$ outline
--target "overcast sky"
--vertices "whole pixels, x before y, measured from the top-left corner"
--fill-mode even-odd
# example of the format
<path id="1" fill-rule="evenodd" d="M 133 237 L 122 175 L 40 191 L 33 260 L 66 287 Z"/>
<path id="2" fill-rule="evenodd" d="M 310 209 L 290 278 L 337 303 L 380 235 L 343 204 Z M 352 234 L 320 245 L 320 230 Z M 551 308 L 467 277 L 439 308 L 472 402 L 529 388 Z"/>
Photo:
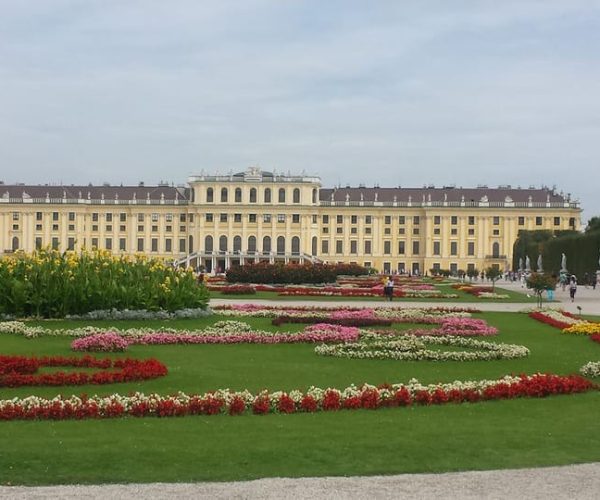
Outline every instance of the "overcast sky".
<path id="1" fill-rule="evenodd" d="M 0 181 L 34 183 L 155 183 L 161 180 L 180 183 L 202 170 L 224 174 L 258 164 L 267 171 L 320 174 L 324 186 L 341 185 L 421 186 L 425 184 L 471 186 L 478 184 L 553 185 L 581 200 L 585 219 L 600 212 L 600 1 L 570 1 L 393 1 L 178 0 L 136 1 L 0 0 Z"/>

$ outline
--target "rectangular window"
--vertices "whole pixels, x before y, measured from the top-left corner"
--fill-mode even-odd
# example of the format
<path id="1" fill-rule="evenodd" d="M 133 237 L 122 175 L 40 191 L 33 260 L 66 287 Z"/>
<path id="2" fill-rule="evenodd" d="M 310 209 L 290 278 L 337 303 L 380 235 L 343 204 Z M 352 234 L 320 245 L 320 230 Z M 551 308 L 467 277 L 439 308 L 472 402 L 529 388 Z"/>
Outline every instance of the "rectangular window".
<path id="1" fill-rule="evenodd" d="M 458 217 L 456 216 L 451 216 L 451 224 L 453 225 L 457 225 L 458 223 Z"/>
<path id="2" fill-rule="evenodd" d="M 73 212 L 69 212 L 68 216 L 68 220 L 72 222 L 75 221 L 75 213 Z"/>
<path id="3" fill-rule="evenodd" d="M 91 241 L 91 245 L 94 250 L 98 249 L 98 238 L 92 238 Z"/>
<path id="4" fill-rule="evenodd" d="M 372 228 L 370 227 L 368 227 L 364 229 L 365 234 L 369 234 L 370 235 L 372 231 Z"/>
<path id="5" fill-rule="evenodd" d="M 475 229 L 473 228 L 469 228 L 468 230 L 468 234 L 469 236 L 473 236 L 475 233 Z"/>
<path id="6" fill-rule="evenodd" d="M 329 224 L 329 216 L 327 215 L 323 215 L 322 218 L 322 223 L 325 224 Z"/>
<path id="7" fill-rule="evenodd" d="M 41 237 L 36 237 L 35 240 L 35 247 L 37 250 L 41 249 L 43 245 Z"/>
<path id="8" fill-rule="evenodd" d="M 391 241 L 384 241 L 384 254 L 389 255 L 391 254 Z"/>
<path id="9" fill-rule="evenodd" d="M 280 223 L 284 223 L 285 221 L 285 214 L 278 214 L 277 217 L 277 222 Z"/>
<path id="10" fill-rule="evenodd" d="M 242 214 L 240 213 L 235 213 L 234 216 L 234 223 L 241 223 L 242 221 Z"/>
<path id="11" fill-rule="evenodd" d="M 121 213 L 120 212 L 119 217 L 120 222 L 126 222 L 127 218 L 127 214 L 125 213 Z"/>
<path id="12" fill-rule="evenodd" d="M 144 222 L 144 215 L 143 213 L 139 213 L 137 217 L 138 222 Z"/>
<path id="13" fill-rule="evenodd" d="M 159 214 L 157 213 L 152 213 L 151 216 L 151 221 L 154 222 L 158 222 L 159 218 Z"/>
<path id="14" fill-rule="evenodd" d="M 496 229 L 493 230 L 493 235 L 495 236 L 499 236 L 500 232 L 500 230 Z"/>
<path id="15" fill-rule="evenodd" d="M 119 250 L 122 251 L 126 251 L 126 238 L 120 238 L 119 241 Z"/>
<path id="16" fill-rule="evenodd" d="M 341 227 L 337 227 L 336 230 L 336 234 L 343 234 L 343 228 Z"/>
<path id="17" fill-rule="evenodd" d="M 328 234 L 329 232 L 329 228 L 327 227 L 323 227 L 322 229 L 322 233 L 324 234 Z"/>
<path id="18" fill-rule="evenodd" d="M 179 226 L 179 231 L 182 232 L 186 232 L 186 226 Z"/>
<path id="19" fill-rule="evenodd" d="M 113 228 L 113 226 L 111 225 L 106 225 L 105 230 L 107 232 L 112 232 Z"/>
<path id="20" fill-rule="evenodd" d="M 42 229 L 42 224 L 36 224 L 36 231 L 41 231 Z"/>
<path id="21" fill-rule="evenodd" d="M 357 234 L 357 229 L 356 227 L 352 227 L 350 230 L 350 233 L 353 234 Z"/>
<path id="22" fill-rule="evenodd" d="M 337 214 L 336 219 L 337 224 L 342 224 L 343 222 L 343 217 L 342 215 L 338 215 Z"/>
<path id="23" fill-rule="evenodd" d="M 300 214 L 292 214 L 292 223 L 297 224 L 301 223 L 300 222 Z"/>
<path id="24" fill-rule="evenodd" d="M 137 241 L 137 251 L 139 252 L 143 252 L 144 250 L 144 239 L 142 238 L 138 238 Z"/>
<path id="25" fill-rule="evenodd" d="M 112 222 L 113 218 L 113 214 L 111 213 L 107 213 L 106 212 L 105 217 L 106 222 Z M 74 218 L 73 219 L 74 221 Z"/>
<path id="26" fill-rule="evenodd" d="M 435 255 L 437 256 L 441 255 L 441 243 L 438 241 L 434 241 L 433 244 L 433 255 Z"/>
<path id="27" fill-rule="evenodd" d="M 439 216 L 434 216 L 434 224 L 437 225 L 441 224 L 441 217 Z"/>
<path id="28" fill-rule="evenodd" d="M 186 214 L 180 214 L 180 222 L 185 223 L 186 221 Z"/>
<path id="29" fill-rule="evenodd" d="M 364 243 L 364 252 L 365 254 L 370 255 L 372 252 L 372 242 L 369 240 L 365 240 Z"/>
<path id="30" fill-rule="evenodd" d="M 441 229 L 439 228 L 434 228 L 433 233 L 435 235 L 440 235 L 441 233 Z"/>
<path id="31" fill-rule="evenodd" d="M 264 214 L 263 217 L 263 222 L 266 223 L 270 223 L 271 221 L 271 214 Z"/>
<path id="32" fill-rule="evenodd" d="M 343 254 L 343 241 L 341 240 L 336 240 L 336 254 Z"/>
<path id="33" fill-rule="evenodd" d="M 165 232 L 172 232 L 172 225 L 166 225 L 165 228 Z"/>
<path id="34" fill-rule="evenodd" d="M 75 238 L 71 237 L 69 237 L 68 240 L 67 250 L 69 251 L 73 251 L 75 247 Z"/>
<path id="35" fill-rule="evenodd" d="M 368 215 L 366 216 L 365 217 L 365 224 L 371 224 L 372 222 L 372 216 Z"/>
<path id="36" fill-rule="evenodd" d="M 384 223 L 387 225 L 391 224 L 391 216 L 388 215 L 384 217 Z"/>
<path id="37" fill-rule="evenodd" d="M 414 216 L 413 219 L 413 224 L 415 225 L 419 225 L 420 223 L 420 217 L 418 216 Z"/>
<path id="38" fill-rule="evenodd" d="M 493 225 L 499 225 L 500 223 L 500 217 L 498 216 L 494 216 L 493 219 Z"/>
<path id="39" fill-rule="evenodd" d="M 59 219 L 59 213 L 57 212 L 53 212 L 52 216 L 52 220 L 54 221 L 58 221 Z M 94 221 L 98 221 L 98 213 L 94 213 L 93 215 L 92 213 L 92 220 Z M 95 215 L 95 220 L 94 218 Z"/>
<path id="40" fill-rule="evenodd" d="M 173 214 L 169 213 L 165 214 L 165 221 L 170 223 L 171 222 L 173 221 Z"/>
<path id="41" fill-rule="evenodd" d="M 312 215 L 312 222 L 313 224 L 317 224 L 318 222 L 318 215 Z"/>
<path id="42" fill-rule="evenodd" d="M 356 215 L 352 215 L 351 218 L 351 224 L 357 224 L 358 216 Z"/>
<path id="43" fill-rule="evenodd" d="M 473 242 L 468 242 L 467 245 L 467 254 L 470 256 L 474 256 L 475 254 L 475 243 Z"/>
<path id="44" fill-rule="evenodd" d="M 406 251 L 405 246 L 405 241 L 399 241 L 398 244 L 398 252 L 400 255 L 404 255 Z"/>
<path id="45" fill-rule="evenodd" d="M 257 214 L 250 214 L 249 213 L 248 218 L 249 223 L 256 223 L 257 221 Z"/>
<path id="46" fill-rule="evenodd" d="M 221 213 L 219 219 L 221 223 L 223 223 L 227 222 L 228 218 L 227 214 L 225 213 Z"/>
<path id="47" fill-rule="evenodd" d="M 42 221 L 43 217 L 43 213 L 41 212 L 36 212 L 36 220 L 38 221 Z"/>
<path id="48" fill-rule="evenodd" d="M 540 226 L 543 225 L 543 218 L 541 216 L 537 216 L 535 219 L 536 226 Z"/>
<path id="49" fill-rule="evenodd" d="M 350 243 L 350 253 L 353 254 L 357 254 L 357 248 L 358 242 L 355 240 L 351 240 Z"/>
<path id="50" fill-rule="evenodd" d="M 172 252 L 172 242 L 171 238 L 166 238 L 165 241 L 165 252 Z"/>
<path id="51" fill-rule="evenodd" d="M 455 256 L 459 255 L 458 254 L 458 242 L 454 241 L 450 242 L 450 255 Z"/>
<path id="52" fill-rule="evenodd" d="M 391 228 L 384 228 L 384 234 L 387 235 L 391 235 Z"/>
<path id="53" fill-rule="evenodd" d="M 71 224 L 69 225 L 68 226 L 68 231 L 75 231 L 75 225 Z"/>
<path id="54" fill-rule="evenodd" d="M 399 217 L 398 221 L 399 225 L 404 225 L 405 223 L 405 216 L 399 216 Z"/>
<path id="55" fill-rule="evenodd" d="M 126 225 L 120 225 L 119 229 L 121 233 L 122 232 L 125 232 L 126 230 Z"/>
<path id="56" fill-rule="evenodd" d="M 151 227 L 151 231 L 154 232 L 158 232 L 158 226 L 156 225 L 152 225 Z"/>
<path id="57" fill-rule="evenodd" d="M 556 226 L 560 226 L 561 222 L 561 218 L 559 217 L 554 217 L 554 225 Z"/>
<path id="58" fill-rule="evenodd" d="M 206 213 L 205 216 L 205 221 L 208 223 L 212 223 L 214 221 L 214 217 L 212 213 Z"/>
<path id="59" fill-rule="evenodd" d="M 180 238 L 179 241 L 179 252 L 181 253 L 185 253 L 186 251 L 186 239 L 184 238 Z"/>
<path id="60" fill-rule="evenodd" d="M 329 241 L 327 240 L 322 240 L 321 245 L 321 253 L 324 254 L 328 254 L 329 252 Z"/>
<path id="61" fill-rule="evenodd" d="M 112 250 L 112 238 L 106 238 L 105 241 L 105 249 L 108 250 Z"/>
<path id="62" fill-rule="evenodd" d="M 419 255 L 420 246 L 420 242 L 418 241 L 413 241 L 412 244 L 412 254 L 415 255 Z"/>
<path id="63" fill-rule="evenodd" d="M 12 228 L 15 232 L 16 231 L 19 229 L 19 225 L 17 224 L 13 224 Z"/>
<path id="64" fill-rule="evenodd" d="M 525 225 L 525 217 L 523 216 L 519 216 L 518 219 L 518 225 L 521 225 L 519 226 Z"/>
<path id="65" fill-rule="evenodd" d="M 151 251 L 154 252 L 158 252 L 158 238 L 152 238 L 151 241 Z"/>
<path id="66" fill-rule="evenodd" d="M 419 235 L 419 228 L 413 228 L 413 235 Z"/>
<path id="67" fill-rule="evenodd" d="M 474 225 L 475 223 L 475 217 L 473 216 L 469 216 L 468 219 L 468 224 L 470 225 Z"/>
<path id="68" fill-rule="evenodd" d="M 138 225 L 137 228 L 138 232 L 144 232 L 144 226 L 142 225 Z"/>

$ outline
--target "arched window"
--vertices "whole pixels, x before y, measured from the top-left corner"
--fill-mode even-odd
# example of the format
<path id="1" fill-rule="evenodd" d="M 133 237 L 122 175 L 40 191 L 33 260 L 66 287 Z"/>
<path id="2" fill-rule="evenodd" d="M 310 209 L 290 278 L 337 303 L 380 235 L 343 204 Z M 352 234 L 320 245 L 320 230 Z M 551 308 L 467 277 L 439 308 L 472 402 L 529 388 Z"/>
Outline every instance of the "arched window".
<path id="1" fill-rule="evenodd" d="M 19 248 L 19 238 L 16 236 L 15 235 L 12 239 L 12 250 L 13 252 L 18 250 Z"/>
<path id="2" fill-rule="evenodd" d="M 318 240 L 316 236 L 312 238 L 311 252 L 312 256 L 317 256 L 317 254 Z"/>
<path id="3" fill-rule="evenodd" d="M 277 253 L 278 255 L 282 255 L 285 254 L 285 237 L 281 236 L 280 235 L 277 239 Z"/>
<path id="4" fill-rule="evenodd" d="M 300 203 L 300 190 L 299 188 L 295 188 L 293 191 L 293 203 Z"/>
<path id="5" fill-rule="evenodd" d="M 226 202 L 228 201 L 228 192 L 227 188 L 222 188 L 221 191 L 221 202 L 225 203 Z"/>
<path id="6" fill-rule="evenodd" d="M 271 203 L 271 190 L 270 188 L 266 188 L 264 191 L 264 202 L 267 203 Z"/>
<path id="7" fill-rule="evenodd" d="M 494 242 L 492 246 L 492 255 L 494 258 L 498 258 L 500 255 L 500 246 L 498 242 Z"/>
<path id="8" fill-rule="evenodd" d="M 239 236 L 235 236 L 233 240 L 233 251 L 239 253 L 241 252 L 242 243 L 242 239 L 241 236 L 237 235 Z"/>
<path id="9" fill-rule="evenodd" d="M 257 192 L 256 188 L 251 188 L 249 194 L 249 202 L 252 203 L 256 203 L 257 201 Z"/>
<path id="10" fill-rule="evenodd" d="M 271 251 L 271 239 L 269 236 L 265 236 L 263 239 L 262 249 L 263 253 L 270 253 Z"/>
<path id="11" fill-rule="evenodd" d="M 235 202 L 237 203 L 241 203 L 242 201 L 242 192 L 241 188 L 236 188 L 235 191 Z"/>
<path id="12" fill-rule="evenodd" d="M 206 191 L 206 201 L 207 203 L 211 203 L 214 202 L 214 193 L 213 188 L 209 187 Z"/>
<path id="13" fill-rule="evenodd" d="M 192 249 L 194 248 L 193 241 L 193 236 L 190 235 L 188 239 L 188 253 L 192 254 L 194 250 Z"/>
<path id="14" fill-rule="evenodd" d="M 226 252 L 227 250 L 227 245 L 228 243 L 227 236 L 223 235 L 219 237 L 219 251 L 222 252 Z"/>
<path id="15" fill-rule="evenodd" d="M 294 236 L 291 241 L 291 248 L 292 254 L 297 255 L 301 254 L 300 253 L 300 238 L 296 236 Z"/>
<path id="16" fill-rule="evenodd" d="M 285 203 L 286 194 L 284 188 L 280 188 L 278 192 L 278 202 L 281 203 Z"/>
<path id="17" fill-rule="evenodd" d="M 315 204 L 317 203 L 317 190 L 316 188 L 312 190 L 312 203 Z"/>
<path id="18" fill-rule="evenodd" d="M 247 249 L 248 253 L 255 253 L 256 251 L 256 237 L 254 236 L 249 236 L 248 239 L 248 245 Z"/>
<path id="19" fill-rule="evenodd" d="M 211 235 L 207 235 L 205 238 L 204 252 L 205 251 L 207 253 L 211 253 L 213 250 L 213 238 Z"/>

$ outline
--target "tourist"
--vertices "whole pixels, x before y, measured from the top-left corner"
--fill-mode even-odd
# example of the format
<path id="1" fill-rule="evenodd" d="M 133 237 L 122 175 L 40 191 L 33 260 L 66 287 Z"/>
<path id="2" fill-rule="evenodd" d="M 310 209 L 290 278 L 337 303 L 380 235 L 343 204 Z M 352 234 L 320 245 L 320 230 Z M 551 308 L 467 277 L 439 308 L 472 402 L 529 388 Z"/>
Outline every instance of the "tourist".
<path id="1" fill-rule="evenodd" d="M 597 275 L 595 274 L 591 274 L 591 285 L 593 290 L 597 289 L 596 288 L 597 282 Z"/>
<path id="2" fill-rule="evenodd" d="M 393 301 L 393 295 L 394 283 L 392 279 L 388 278 L 384 287 L 384 295 L 386 295 L 387 296 L 389 301 Z"/>
<path id="3" fill-rule="evenodd" d="M 569 289 L 571 300 L 571 302 L 574 302 L 575 294 L 576 296 L 577 286 L 577 280 L 575 275 L 572 275 L 570 281 L 569 285 Z"/>

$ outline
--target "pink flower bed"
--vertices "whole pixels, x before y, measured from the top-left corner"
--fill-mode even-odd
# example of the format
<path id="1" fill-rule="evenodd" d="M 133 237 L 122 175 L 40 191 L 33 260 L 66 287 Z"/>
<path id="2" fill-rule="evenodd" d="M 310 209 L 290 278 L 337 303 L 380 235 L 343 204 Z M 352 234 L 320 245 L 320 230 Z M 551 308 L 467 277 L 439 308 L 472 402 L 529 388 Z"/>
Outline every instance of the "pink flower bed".
<path id="1" fill-rule="evenodd" d="M 121 352 L 126 350 L 129 344 L 129 342 L 121 336 L 114 332 L 106 332 L 104 333 L 94 334 L 74 340 L 71 345 L 71 348 L 76 351 L 112 352 Z"/>

